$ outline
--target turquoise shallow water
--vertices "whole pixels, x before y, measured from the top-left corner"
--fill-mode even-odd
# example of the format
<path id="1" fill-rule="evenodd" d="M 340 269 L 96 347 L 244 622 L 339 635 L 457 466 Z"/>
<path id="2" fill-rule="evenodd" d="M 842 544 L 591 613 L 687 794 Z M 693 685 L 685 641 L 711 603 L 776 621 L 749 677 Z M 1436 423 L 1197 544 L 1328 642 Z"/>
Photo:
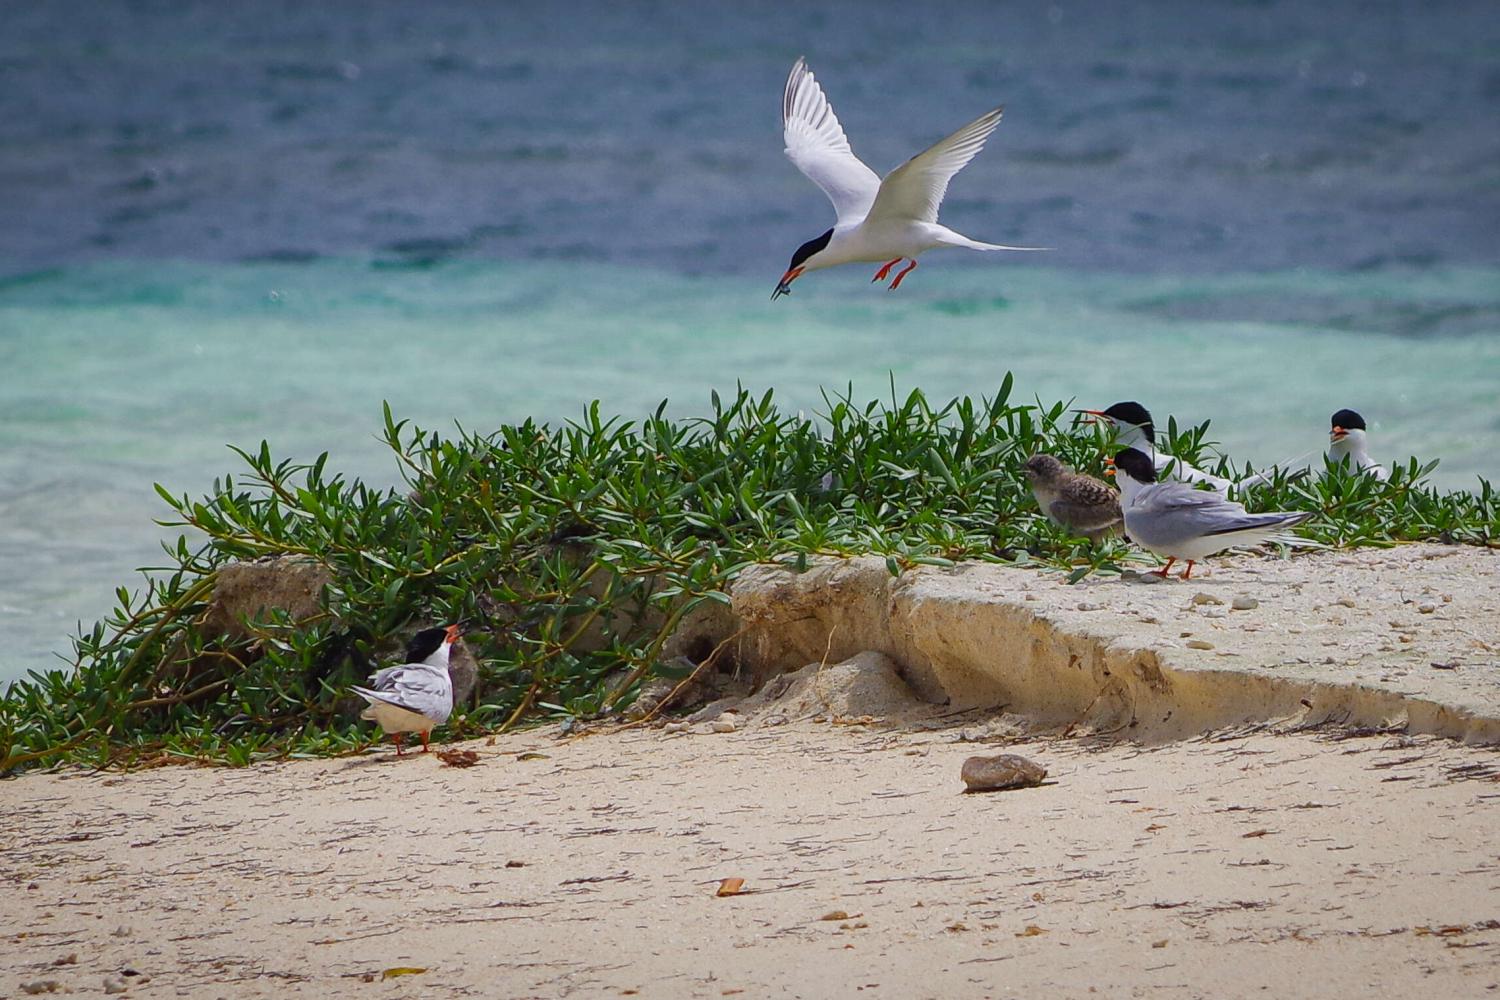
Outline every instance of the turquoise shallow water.
<path id="1" fill-rule="evenodd" d="M 530 415 L 562 421 L 598 397 L 608 411 L 638 416 L 668 397 L 677 416 L 702 412 L 710 389 L 774 388 L 785 406 L 817 411 L 823 386 L 867 399 L 918 386 L 934 398 L 993 392 L 1007 370 L 1016 374 L 1016 396 L 1099 405 L 1138 397 L 1163 420 L 1214 420 L 1213 435 L 1234 458 L 1268 464 L 1322 446 L 1330 412 L 1347 405 L 1366 413 L 1378 458 L 1441 458 L 1435 482 L 1454 489 L 1500 475 L 1500 272 L 1484 267 L 1429 268 L 1407 273 L 1286 273 L 1177 277 L 1070 271 L 933 253 L 897 294 L 873 289 L 861 269 L 811 275 L 783 302 L 768 302 L 771 279 L 591 263 L 459 260 L 425 268 L 383 268 L 362 260 L 326 258 L 302 264 L 101 263 L 30 273 L 0 283 L 0 562 L 0 680 L 55 661 L 76 626 L 107 611 L 113 589 L 157 557 L 164 509 L 150 483 L 196 494 L 239 464 L 224 443 L 250 447 L 267 438 L 277 456 L 306 459 L 328 450 L 331 467 L 381 483 L 395 482 L 395 468 L 377 439 L 382 401 L 422 426 L 485 429 Z"/>

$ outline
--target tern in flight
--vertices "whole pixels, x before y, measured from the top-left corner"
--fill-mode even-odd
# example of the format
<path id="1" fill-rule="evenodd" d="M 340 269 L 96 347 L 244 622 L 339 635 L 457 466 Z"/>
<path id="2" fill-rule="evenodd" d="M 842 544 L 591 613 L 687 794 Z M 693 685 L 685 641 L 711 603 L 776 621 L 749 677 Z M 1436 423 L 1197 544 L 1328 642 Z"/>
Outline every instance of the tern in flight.
<path id="1" fill-rule="evenodd" d="M 783 115 L 785 151 L 794 164 L 829 196 L 838 217 L 835 226 L 797 249 L 771 298 L 789 294 L 791 283 L 805 272 L 855 262 L 881 262 L 872 281 L 884 281 L 903 259 L 908 262 L 888 285 L 893 291 L 917 265 L 917 256 L 938 247 L 958 247 L 984 251 L 1045 249 L 991 244 L 973 240 L 937 222 L 938 211 L 950 181 L 980 150 L 1001 119 L 1002 106 L 989 111 L 890 172 L 883 180 L 854 155 L 837 117 L 805 61 L 799 58 L 788 78 L 784 94 Z"/>

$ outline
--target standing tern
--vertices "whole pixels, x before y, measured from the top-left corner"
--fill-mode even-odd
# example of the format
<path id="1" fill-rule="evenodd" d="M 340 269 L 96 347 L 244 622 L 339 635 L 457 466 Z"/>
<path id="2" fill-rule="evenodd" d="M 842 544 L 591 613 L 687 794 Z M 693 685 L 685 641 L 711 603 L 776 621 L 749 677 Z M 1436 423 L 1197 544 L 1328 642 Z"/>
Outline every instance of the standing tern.
<path id="1" fill-rule="evenodd" d="M 1171 480 L 1192 484 L 1204 483 L 1227 499 L 1231 487 L 1235 485 L 1232 481 L 1203 471 L 1171 455 L 1158 451 L 1155 444 L 1155 431 L 1151 415 L 1143 405 L 1134 401 L 1121 401 L 1103 410 L 1077 410 L 1114 427 L 1117 443 L 1124 448 L 1135 448 L 1151 458 L 1157 478 L 1168 474 Z M 1243 485 L 1255 485 L 1247 480 Z"/>
<path id="2" fill-rule="evenodd" d="M 408 645 L 405 664 L 381 669 L 371 676 L 373 690 L 355 686 L 352 690 L 369 704 L 360 717 L 377 722 L 385 732 L 392 735 L 398 756 L 402 755 L 402 737 L 405 732 L 419 732 L 424 753 L 428 750 L 429 734 L 434 727 L 446 721 L 453 707 L 453 689 L 448 667 L 451 646 L 459 637 L 459 626 L 454 625 L 424 629 L 415 634 Z"/>
<path id="3" fill-rule="evenodd" d="M 1208 556 L 1232 547 L 1252 545 L 1277 538 L 1282 532 L 1313 517 L 1307 512 L 1279 512 L 1251 514 L 1241 505 L 1209 491 L 1198 490 L 1183 482 L 1157 483 L 1155 465 L 1145 453 L 1132 447 L 1120 451 L 1112 460 L 1120 488 L 1125 531 L 1134 543 L 1169 560 L 1157 573 L 1164 578 L 1177 558 L 1188 562 L 1181 579 L 1189 579 L 1193 565 Z"/>
<path id="4" fill-rule="evenodd" d="M 1122 518 L 1119 493 L 1098 480 L 1072 470 L 1053 456 L 1037 453 L 1025 463 L 1024 472 L 1039 506 L 1049 520 L 1095 543 L 1118 532 Z"/>
<path id="5" fill-rule="evenodd" d="M 1003 106 L 989 111 L 890 172 L 883 180 L 854 155 L 841 125 L 805 60 L 800 57 L 789 74 L 784 93 L 783 116 L 785 152 L 792 162 L 830 198 L 837 215 L 835 227 L 798 247 L 771 298 L 789 294 L 792 282 L 805 272 L 854 262 L 882 262 L 872 281 L 884 281 L 899 262 L 910 261 L 888 285 L 893 291 L 917 265 L 917 255 L 938 247 L 959 247 L 983 251 L 1044 249 L 998 245 L 976 241 L 937 223 L 938 210 L 951 180 L 980 150 L 1001 119 Z"/>
<path id="6" fill-rule="evenodd" d="M 1350 409 L 1341 409 L 1332 415 L 1328 458 L 1336 464 L 1345 464 L 1382 482 L 1388 480 L 1388 471 L 1368 455 L 1367 446 L 1366 422 L 1360 414 Z"/>

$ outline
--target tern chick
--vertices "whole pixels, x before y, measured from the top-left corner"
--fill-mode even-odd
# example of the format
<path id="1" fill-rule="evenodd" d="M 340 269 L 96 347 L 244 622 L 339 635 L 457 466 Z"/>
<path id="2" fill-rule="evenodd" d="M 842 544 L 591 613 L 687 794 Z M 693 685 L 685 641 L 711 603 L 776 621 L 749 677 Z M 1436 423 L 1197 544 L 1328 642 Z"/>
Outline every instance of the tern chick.
<path id="1" fill-rule="evenodd" d="M 1053 456 L 1037 453 L 1025 463 L 1024 472 L 1039 506 L 1049 520 L 1094 543 L 1119 532 L 1122 520 L 1120 495 L 1103 482 L 1072 470 Z"/>
<path id="2" fill-rule="evenodd" d="M 1155 466 L 1146 454 L 1132 447 L 1119 452 L 1113 460 L 1120 488 L 1125 532 L 1138 545 L 1169 560 L 1158 573 L 1164 578 L 1177 558 L 1188 561 L 1181 579 L 1189 579 L 1193 565 L 1206 557 L 1232 547 L 1253 545 L 1279 538 L 1284 531 L 1313 517 L 1307 512 L 1248 513 L 1242 504 L 1226 500 L 1216 492 L 1195 489 L 1183 482 L 1157 483 Z"/>

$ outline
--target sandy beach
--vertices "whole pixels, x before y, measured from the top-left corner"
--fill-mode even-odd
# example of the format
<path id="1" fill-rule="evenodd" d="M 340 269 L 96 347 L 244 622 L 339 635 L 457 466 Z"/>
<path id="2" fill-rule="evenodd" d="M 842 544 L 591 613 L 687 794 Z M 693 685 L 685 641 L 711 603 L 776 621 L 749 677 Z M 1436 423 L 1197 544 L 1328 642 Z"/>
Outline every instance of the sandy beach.
<path id="1" fill-rule="evenodd" d="M 481 762 L 463 770 L 420 755 L 284 763 L 236 771 L 171 768 L 129 775 L 35 776 L 8 784 L 4 879 L 13 888 L 1 996 L 49 989 L 98 994 L 107 982 L 133 996 L 295 996 L 992 997 L 1015 996 L 1288 997 L 1485 996 L 1500 988 L 1500 866 L 1493 839 L 1500 822 L 1500 754 L 1432 738 L 1316 733 L 1199 739 L 1153 749 L 1054 738 L 1011 746 L 1050 769 L 1043 787 L 965 795 L 957 773 L 966 756 L 996 749 L 983 720 L 923 732 L 805 721 L 762 727 L 751 718 L 735 733 L 632 731 L 560 741 L 552 729 L 472 745 Z M 716 896 L 723 878 L 745 879 L 741 895 Z"/>
<path id="2" fill-rule="evenodd" d="M 743 688 L 684 717 L 565 732 L 555 725 L 466 744 L 472 767 L 383 748 L 356 758 L 269 763 L 241 770 L 169 767 L 133 773 L 34 773 L 0 784 L 7 815 L 0 871 L 11 890 L 0 997 L 109 991 L 144 997 L 595 996 L 690 997 L 1472 997 L 1500 995 L 1500 754 L 1486 738 L 1500 723 L 1493 552 L 1410 545 L 1395 550 L 1223 560 L 1189 583 L 1099 579 L 1074 588 L 1040 572 L 976 566 L 884 577 L 858 560 L 824 564 L 801 576 L 764 566 L 736 586 L 731 617 L 698 625 L 740 635 L 733 670 L 770 680 L 748 699 Z M 1019 752 L 1049 770 L 1041 787 L 966 795 L 959 771 L 968 756 Z M 718 896 L 722 879 L 744 879 L 742 892 Z"/>

